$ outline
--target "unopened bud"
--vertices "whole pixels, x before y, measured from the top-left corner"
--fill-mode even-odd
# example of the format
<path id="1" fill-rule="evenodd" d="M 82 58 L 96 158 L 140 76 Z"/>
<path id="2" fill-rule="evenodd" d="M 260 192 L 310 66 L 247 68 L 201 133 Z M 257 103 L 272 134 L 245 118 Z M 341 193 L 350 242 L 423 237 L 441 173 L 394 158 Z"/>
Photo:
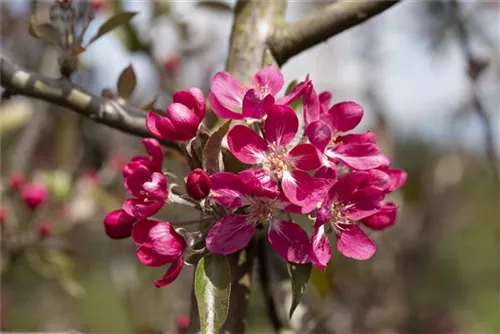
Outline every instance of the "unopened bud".
<path id="1" fill-rule="evenodd" d="M 4 208 L 0 208 L 0 227 L 3 227 L 5 223 L 6 215 L 5 209 Z"/>
<path id="2" fill-rule="evenodd" d="M 24 185 L 26 181 L 24 177 L 21 173 L 15 172 L 16 173 L 12 173 L 9 178 L 9 184 L 11 188 L 16 190 L 20 190 L 23 185 Z"/>
<path id="3" fill-rule="evenodd" d="M 132 233 L 132 225 L 136 222 L 136 218 L 129 215 L 123 210 L 116 210 L 107 214 L 104 220 L 104 225 L 107 236 L 113 239 L 122 239 L 130 237 Z"/>
<path id="4" fill-rule="evenodd" d="M 211 188 L 211 182 L 210 178 L 207 173 L 203 169 L 197 168 L 190 173 L 187 179 L 186 185 L 186 189 L 189 196 L 196 200 L 200 200 L 208 196 Z"/>
<path id="5" fill-rule="evenodd" d="M 46 186 L 42 184 L 38 183 L 32 183 L 24 186 L 21 190 L 21 196 L 25 204 L 33 210 L 34 210 L 40 205 L 44 203 L 49 197 L 49 193 Z"/>
<path id="6" fill-rule="evenodd" d="M 37 228 L 37 232 L 40 237 L 43 238 L 49 237 L 52 233 L 52 226 L 50 222 L 46 221 L 42 221 L 38 223 Z"/>

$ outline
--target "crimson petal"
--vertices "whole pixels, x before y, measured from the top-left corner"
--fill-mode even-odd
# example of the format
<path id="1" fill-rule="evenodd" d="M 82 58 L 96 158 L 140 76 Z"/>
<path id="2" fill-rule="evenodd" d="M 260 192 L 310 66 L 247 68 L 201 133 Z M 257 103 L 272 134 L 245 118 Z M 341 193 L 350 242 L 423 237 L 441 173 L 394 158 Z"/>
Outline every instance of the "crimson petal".
<path id="1" fill-rule="evenodd" d="M 267 143 L 272 144 L 277 148 L 287 145 L 294 139 L 297 133 L 299 125 L 299 120 L 293 109 L 287 105 L 274 105 L 268 112 L 267 118 L 264 125 L 264 135 Z"/>
<path id="2" fill-rule="evenodd" d="M 346 102 L 341 102 L 336 104 L 330 108 L 329 113 L 333 119 L 333 123 L 336 130 L 340 132 L 345 132 L 351 130 L 357 126 L 360 122 L 363 116 L 363 108 L 358 104 L 354 102 L 348 101 Z"/>
<path id="3" fill-rule="evenodd" d="M 264 159 L 264 155 L 267 149 L 267 146 L 265 142 L 256 132 L 245 126 L 241 125 L 237 125 L 232 128 L 227 137 L 228 145 L 232 154 L 240 161 L 249 164 L 254 164 L 262 162 Z"/>
<path id="4" fill-rule="evenodd" d="M 337 235 L 337 248 L 340 253 L 349 258 L 352 258 L 358 260 L 366 260 L 372 257 L 376 251 L 376 245 L 366 234 L 360 227 L 354 224 L 346 224 L 342 223 L 338 226 L 343 230 Z"/>
<path id="5" fill-rule="evenodd" d="M 306 134 L 309 140 L 320 152 L 324 152 L 326 148 L 330 143 L 333 135 L 331 128 L 324 122 L 319 120 L 309 124 L 306 129 Z"/>
<path id="6" fill-rule="evenodd" d="M 325 232 L 325 224 L 318 225 L 320 226 L 315 226 L 312 239 L 311 257 L 311 261 L 315 266 L 324 271 L 325 271 L 328 263 L 331 257 L 331 246 L 328 238 Z"/>
<path id="7" fill-rule="evenodd" d="M 213 254 L 230 254 L 242 249 L 250 242 L 255 232 L 255 228 L 253 224 L 247 224 L 247 215 L 234 214 L 232 215 L 225 216 L 219 219 L 209 232 L 206 238 L 206 246 Z"/>
<path id="8" fill-rule="evenodd" d="M 217 203 L 222 206 L 229 208 L 237 208 L 247 204 L 246 196 L 250 194 L 249 193 L 245 184 L 238 175 L 226 172 L 215 173 L 210 177 L 212 185 L 210 197 Z"/>
<path id="9" fill-rule="evenodd" d="M 154 283 L 157 288 L 163 287 L 168 285 L 172 283 L 179 275 L 183 267 L 184 261 L 185 260 L 181 257 L 176 261 L 171 263 L 170 267 L 162 278 L 162 279 L 158 280 Z"/>
<path id="10" fill-rule="evenodd" d="M 370 216 L 363 219 L 362 222 L 367 226 L 374 230 L 381 230 L 394 225 L 397 218 L 397 206 L 391 203 L 386 203 L 378 212 Z"/>
<path id="11" fill-rule="evenodd" d="M 295 170 L 290 172 L 286 172 L 283 174 L 282 185 L 283 191 L 286 197 L 294 204 L 301 206 L 310 205 L 312 199 L 311 195 L 314 190 L 315 186 L 315 181 L 310 175 L 303 171 Z"/>
<path id="12" fill-rule="evenodd" d="M 268 234 L 268 238 L 270 243 L 278 254 L 289 262 L 302 264 L 305 263 L 310 262 L 309 255 L 311 245 L 307 235 L 300 225 L 289 221 L 281 220 L 273 220 L 270 224 Z"/>
<path id="13" fill-rule="evenodd" d="M 315 170 L 321 166 L 321 158 L 319 152 L 313 144 L 304 143 L 296 146 L 288 153 L 288 159 L 292 164 L 295 168 L 303 170 Z"/>
<path id="14" fill-rule="evenodd" d="M 272 95 L 268 95 L 261 99 L 256 93 L 254 89 L 248 90 L 243 99 L 242 114 L 244 118 L 251 118 L 260 119 L 265 116 L 268 111 L 274 104 L 274 98 Z"/>

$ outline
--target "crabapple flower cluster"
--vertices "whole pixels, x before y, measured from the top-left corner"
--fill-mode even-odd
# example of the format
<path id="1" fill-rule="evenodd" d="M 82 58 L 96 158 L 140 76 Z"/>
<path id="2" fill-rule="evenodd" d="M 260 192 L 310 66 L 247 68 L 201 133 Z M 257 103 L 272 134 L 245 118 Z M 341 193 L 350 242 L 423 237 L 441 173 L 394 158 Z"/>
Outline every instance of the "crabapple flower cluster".
<path id="1" fill-rule="evenodd" d="M 206 130 L 201 124 L 206 112 L 205 97 L 199 89 L 192 88 L 174 93 L 172 102 L 163 116 L 151 110 L 147 115 L 146 126 L 155 137 L 179 142 L 185 148 L 192 172 L 186 177 L 186 194 L 176 195 L 170 191 L 174 185 L 167 187 L 167 174 L 163 170 L 163 150 L 156 139 L 144 139 L 143 143 L 148 155 L 133 158 L 123 169 L 124 184 L 131 197 L 124 201 L 121 209 L 109 213 L 104 220 L 107 236 L 117 239 L 131 237 L 137 246 L 137 257 L 144 264 L 150 266 L 170 266 L 163 278 L 155 282 L 156 286 L 164 286 L 170 283 L 179 275 L 185 258 L 192 250 L 193 236 L 176 227 L 176 223 L 159 221 L 152 217 L 165 205 L 173 202 L 187 205 L 201 211 L 205 224 L 197 235 L 207 248 L 202 251 L 225 255 L 239 251 L 251 241 L 257 229 L 266 228 L 269 242 L 277 253 L 289 263 L 311 263 L 324 271 L 331 257 L 330 234 L 335 237 L 337 250 L 346 257 L 361 260 L 369 259 L 376 252 L 376 246 L 364 229 L 381 230 L 392 226 L 396 222 L 397 206 L 385 200 L 386 195 L 402 186 L 407 176 L 404 170 L 391 168 L 389 158 L 380 151 L 373 132 L 351 133 L 359 124 L 363 116 L 363 108 L 355 102 L 331 103 L 332 97 L 329 92 L 317 93 L 309 77 L 294 86 L 287 95 L 278 96 L 284 85 L 284 77 L 277 67 L 271 65 L 254 74 L 251 86 L 244 85 L 227 72 L 219 72 L 213 77 L 208 98 L 212 112 L 221 119 L 232 120 L 236 123 L 219 137 L 227 137 L 227 148 L 220 144 L 217 151 L 202 149 L 207 140 L 201 140 L 201 132 Z M 242 172 L 232 172 L 230 164 L 224 168 L 207 168 L 203 154 L 220 154 L 229 153 L 247 167 Z M 294 221 L 291 214 L 304 216 L 311 226 L 312 234 L 308 235 L 301 225 Z"/>

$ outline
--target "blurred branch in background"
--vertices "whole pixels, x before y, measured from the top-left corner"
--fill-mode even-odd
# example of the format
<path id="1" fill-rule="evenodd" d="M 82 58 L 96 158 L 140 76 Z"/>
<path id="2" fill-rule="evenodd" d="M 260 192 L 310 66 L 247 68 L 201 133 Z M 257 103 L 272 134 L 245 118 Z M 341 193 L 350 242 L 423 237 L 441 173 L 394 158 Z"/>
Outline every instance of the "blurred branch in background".
<path id="1" fill-rule="evenodd" d="M 471 99 L 472 105 L 479 118 L 483 124 L 484 134 L 484 143 L 487 157 L 492 168 L 497 186 L 500 185 L 500 169 L 498 163 L 498 157 L 495 148 L 495 140 L 489 113 L 485 110 L 484 106 L 479 97 L 477 83 L 482 73 L 489 66 L 489 60 L 481 58 L 475 55 L 471 44 L 466 22 L 464 20 L 464 15 L 462 5 L 459 1 L 454 0 L 451 3 L 452 10 L 453 12 L 460 45 L 464 58 L 468 66 L 468 73 L 471 89 Z"/>
<path id="2" fill-rule="evenodd" d="M 6 90 L 3 97 L 14 95 L 20 95 L 37 98 L 46 101 L 51 102 L 74 111 L 99 123 L 105 124 L 113 128 L 142 137 L 149 137 L 151 136 L 146 127 L 145 122 L 145 112 L 139 108 L 111 98 L 102 98 L 94 95 L 84 88 L 77 85 L 66 79 L 54 79 L 46 77 L 38 73 L 26 71 L 3 58 L 0 58 L 0 83 Z M 162 144 L 173 149 L 180 150 L 179 146 L 175 143 L 163 139 Z"/>
<path id="3" fill-rule="evenodd" d="M 345 30 L 362 23 L 372 17 L 381 13 L 399 2 L 400 1 L 359 1 L 345 0 L 331 4 L 315 14 L 312 14 L 301 20 L 284 24 L 276 29 L 269 38 L 269 45 L 272 52 L 278 63 L 282 65 L 292 57 L 315 45 L 325 41 L 329 38 Z"/>

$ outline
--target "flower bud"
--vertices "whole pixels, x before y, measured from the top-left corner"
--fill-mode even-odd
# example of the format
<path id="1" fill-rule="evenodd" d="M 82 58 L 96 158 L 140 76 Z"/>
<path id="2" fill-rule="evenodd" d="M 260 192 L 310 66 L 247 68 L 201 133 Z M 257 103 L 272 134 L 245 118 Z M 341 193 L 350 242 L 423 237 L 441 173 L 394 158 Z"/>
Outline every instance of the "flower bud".
<path id="1" fill-rule="evenodd" d="M 180 58 L 176 56 L 172 56 L 163 61 L 163 67 L 170 75 L 174 75 L 177 74 L 180 68 L 181 64 L 181 60 Z"/>
<path id="2" fill-rule="evenodd" d="M 146 120 L 146 125 L 149 131 L 156 137 L 170 140 L 183 142 L 188 141 L 196 136 L 198 128 L 205 115 L 206 109 L 205 101 L 202 91 L 197 88 L 191 88 L 184 91 L 177 91 L 173 97 L 173 103 L 168 106 L 165 116 L 159 115 L 153 111 L 149 111 Z"/>
<path id="3" fill-rule="evenodd" d="M 104 1 L 102 0 L 90 0 L 89 2 L 89 6 L 95 11 L 97 12 L 103 9 L 104 5 Z"/>
<path id="4" fill-rule="evenodd" d="M 5 223 L 5 219 L 6 213 L 4 208 L 0 208 L 0 227 L 3 227 Z"/>
<path id="5" fill-rule="evenodd" d="M 52 233 L 52 226 L 50 222 L 46 221 L 42 221 L 38 223 L 37 228 L 37 232 L 40 237 L 40 238 L 44 238 L 49 237 Z"/>
<path id="6" fill-rule="evenodd" d="M 136 218 L 129 215 L 123 210 L 116 210 L 107 214 L 104 219 L 104 223 L 105 231 L 108 237 L 112 239 L 122 239 L 130 237 L 132 233 L 132 225 L 136 222 Z"/>
<path id="7" fill-rule="evenodd" d="M 178 329 L 182 330 L 186 330 L 189 327 L 190 323 L 190 316 L 186 314 L 182 314 L 177 317 L 177 325 Z"/>
<path id="8" fill-rule="evenodd" d="M 33 210 L 34 210 L 40 205 L 44 203 L 49 197 L 49 193 L 46 186 L 42 184 L 38 183 L 30 183 L 21 188 L 21 196 L 25 204 Z"/>
<path id="9" fill-rule="evenodd" d="M 203 169 L 197 168 L 190 173 L 187 179 L 186 185 L 186 189 L 189 196 L 196 200 L 200 200 L 208 196 L 211 188 L 211 182 L 210 178 L 207 173 Z"/>
<path id="10" fill-rule="evenodd" d="M 20 173 L 14 172 L 16 173 L 12 173 L 9 178 L 9 184 L 11 188 L 16 190 L 20 190 L 23 185 L 24 185 L 26 181 L 23 175 Z"/>

